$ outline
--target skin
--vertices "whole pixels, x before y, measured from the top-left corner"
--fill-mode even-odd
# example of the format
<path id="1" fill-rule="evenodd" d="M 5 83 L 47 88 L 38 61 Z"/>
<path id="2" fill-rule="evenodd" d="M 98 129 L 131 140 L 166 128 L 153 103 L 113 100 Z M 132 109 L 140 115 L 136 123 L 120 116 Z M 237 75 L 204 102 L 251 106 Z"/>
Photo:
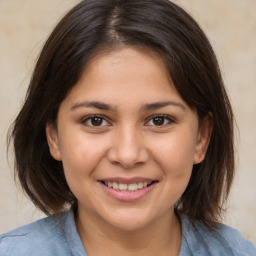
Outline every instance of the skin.
<path id="1" fill-rule="evenodd" d="M 146 53 L 134 48 L 125 47 L 100 55 L 91 60 L 79 81 L 72 89 L 60 106 L 57 121 L 57 128 L 49 123 L 46 128 L 47 138 L 51 154 L 57 161 L 62 161 L 66 178 L 71 190 L 78 200 L 78 213 L 76 217 L 76 225 L 83 244 L 88 255 L 179 255 L 181 240 L 181 226 L 174 212 L 174 205 L 185 191 L 191 175 L 193 164 L 199 163 L 204 159 L 211 133 L 211 124 L 207 118 L 199 128 L 197 112 L 189 107 L 177 92 L 168 75 L 162 60 L 153 53 Z M 121 201 L 108 195 L 99 181 L 114 177 L 130 178 L 141 177 L 157 181 L 149 193 L 137 200 L 131 201 Z M 98 123 L 91 119 L 90 115 L 98 115 Z"/>

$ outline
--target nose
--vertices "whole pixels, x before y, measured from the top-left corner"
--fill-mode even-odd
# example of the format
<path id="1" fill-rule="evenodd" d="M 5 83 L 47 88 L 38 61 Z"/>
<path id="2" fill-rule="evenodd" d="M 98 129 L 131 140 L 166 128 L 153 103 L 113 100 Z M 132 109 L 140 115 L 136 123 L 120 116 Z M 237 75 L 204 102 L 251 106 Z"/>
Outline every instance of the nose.
<path id="1" fill-rule="evenodd" d="M 136 165 L 142 164 L 146 162 L 149 158 L 149 154 L 143 136 L 135 128 L 131 127 L 124 127 L 116 130 L 112 140 L 112 144 L 110 149 L 108 152 L 108 158 L 112 163 L 120 165 L 126 169 L 132 168 Z"/>

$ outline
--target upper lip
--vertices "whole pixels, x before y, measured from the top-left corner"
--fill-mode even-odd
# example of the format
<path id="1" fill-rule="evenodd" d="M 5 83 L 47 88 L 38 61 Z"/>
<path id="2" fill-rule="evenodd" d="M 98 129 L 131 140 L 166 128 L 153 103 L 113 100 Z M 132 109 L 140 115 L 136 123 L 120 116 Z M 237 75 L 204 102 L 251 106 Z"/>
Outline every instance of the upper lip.
<path id="1" fill-rule="evenodd" d="M 125 178 L 123 177 L 110 177 L 112 178 L 107 178 L 101 179 L 98 181 L 107 182 L 115 182 L 125 184 L 129 184 L 143 182 L 151 182 L 156 181 L 158 180 L 148 178 L 140 177 Z"/>

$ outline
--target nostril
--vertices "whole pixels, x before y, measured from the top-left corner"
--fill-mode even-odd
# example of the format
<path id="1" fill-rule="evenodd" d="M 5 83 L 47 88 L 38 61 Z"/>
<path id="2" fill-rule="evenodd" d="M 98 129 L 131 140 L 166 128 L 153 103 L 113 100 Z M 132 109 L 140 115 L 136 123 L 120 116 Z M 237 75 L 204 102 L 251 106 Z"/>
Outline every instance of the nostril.
<path id="1" fill-rule="evenodd" d="M 115 165 L 121 165 L 123 168 L 128 169 L 138 165 L 140 165 L 146 162 L 149 158 L 148 154 L 146 149 L 142 147 L 122 147 L 119 145 L 115 146 L 113 146 L 113 147 L 108 153 L 108 158 L 111 163 Z"/>

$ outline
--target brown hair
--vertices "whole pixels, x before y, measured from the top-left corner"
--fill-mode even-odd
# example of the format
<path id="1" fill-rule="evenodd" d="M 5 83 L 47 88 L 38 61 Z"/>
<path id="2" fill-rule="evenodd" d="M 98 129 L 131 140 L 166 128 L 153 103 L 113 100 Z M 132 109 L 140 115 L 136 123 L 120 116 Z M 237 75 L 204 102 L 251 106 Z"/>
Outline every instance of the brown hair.
<path id="1" fill-rule="evenodd" d="M 155 51 L 161 56 L 165 63 L 171 78 L 178 92 L 189 106 L 196 109 L 200 120 L 211 113 L 213 125 L 212 134 L 207 153 L 203 162 L 194 166 L 189 184 L 176 206 L 176 211 L 187 214 L 192 222 L 198 220 L 207 225 L 214 226 L 221 216 L 223 203 L 227 197 L 233 179 L 234 169 L 233 134 L 233 113 L 223 83 L 217 60 L 213 50 L 207 38 L 193 18 L 182 9 L 173 3 L 167 0 L 84 0 L 67 13 L 51 34 L 44 46 L 38 60 L 29 86 L 24 104 L 13 125 L 12 132 L 9 139 L 13 139 L 16 163 L 16 173 L 24 190 L 36 206 L 48 215 L 62 211 L 68 207 L 76 204 L 76 199 L 70 190 L 65 179 L 61 162 L 54 160 L 50 155 L 45 132 L 45 127 L 48 122 L 55 123 L 60 104 L 70 90 L 77 82 L 88 61 L 101 49 L 113 49 L 120 45 L 127 45 Z"/>

